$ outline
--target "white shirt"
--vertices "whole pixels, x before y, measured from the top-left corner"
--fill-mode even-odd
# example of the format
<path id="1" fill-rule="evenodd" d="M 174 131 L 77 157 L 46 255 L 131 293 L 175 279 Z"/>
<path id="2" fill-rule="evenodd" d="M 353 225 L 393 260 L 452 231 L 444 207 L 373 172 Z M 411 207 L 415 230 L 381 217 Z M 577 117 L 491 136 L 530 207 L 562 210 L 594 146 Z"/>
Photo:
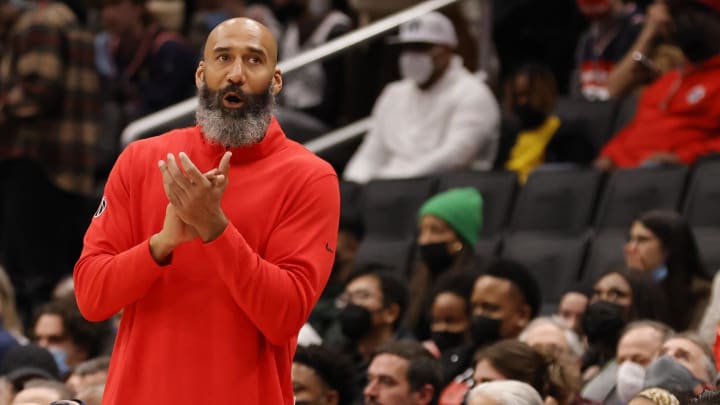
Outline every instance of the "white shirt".
<path id="1" fill-rule="evenodd" d="M 491 168 L 496 154 L 499 132 L 500 111 L 495 97 L 487 86 L 463 67 L 461 57 L 454 56 L 444 75 L 428 89 L 422 90 L 410 79 L 390 83 L 382 92 L 373 109 L 371 126 L 361 146 L 349 162 L 344 173 L 344 179 L 361 183 L 374 179 L 416 177 L 469 166 L 486 170 Z"/>

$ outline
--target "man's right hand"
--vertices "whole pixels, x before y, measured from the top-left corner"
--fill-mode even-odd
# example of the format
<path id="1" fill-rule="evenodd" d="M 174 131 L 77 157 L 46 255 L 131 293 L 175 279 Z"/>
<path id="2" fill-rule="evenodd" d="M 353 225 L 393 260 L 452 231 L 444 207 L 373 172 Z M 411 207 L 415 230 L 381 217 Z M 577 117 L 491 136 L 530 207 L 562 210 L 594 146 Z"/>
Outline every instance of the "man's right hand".
<path id="1" fill-rule="evenodd" d="M 151 255 L 158 264 L 163 265 L 168 263 L 173 250 L 181 244 L 195 239 L 198 235 L 197 231 L 191 226 L 182 221 L 177 214 L 176 209 L 172 204 L 168 204 L 166 208 L 166 212 L 162 230 L 151 237 L 149 242 Z"/>

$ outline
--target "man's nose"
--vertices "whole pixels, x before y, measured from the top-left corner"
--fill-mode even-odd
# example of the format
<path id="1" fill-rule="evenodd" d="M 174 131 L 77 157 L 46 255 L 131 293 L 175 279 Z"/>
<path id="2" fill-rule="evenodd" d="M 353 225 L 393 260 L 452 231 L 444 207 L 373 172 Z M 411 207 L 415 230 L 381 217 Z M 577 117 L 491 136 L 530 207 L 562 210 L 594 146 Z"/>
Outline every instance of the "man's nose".
<path id="1" fill-rule="evenodd" d="M 238 61 L 232 65 L 228 74 L 228 81 L 234 84 L 242 85 L 245 81 L 244 74 L 244 70 L 242 66 L 242 61 Z"/>

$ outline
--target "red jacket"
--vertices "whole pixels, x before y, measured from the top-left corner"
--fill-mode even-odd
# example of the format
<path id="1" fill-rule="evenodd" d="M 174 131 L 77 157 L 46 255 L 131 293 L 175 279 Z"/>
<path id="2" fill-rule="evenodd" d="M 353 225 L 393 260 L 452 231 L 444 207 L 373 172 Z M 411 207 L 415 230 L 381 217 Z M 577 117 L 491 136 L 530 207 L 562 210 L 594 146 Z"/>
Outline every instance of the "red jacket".
<path id="1" fill-rule="evenodd" d="M 131 144 L 120 156 L 108 179 L 103 201 L 85 237 L 85 245 L 74 272 L 77 301 L 83 314 L 90 320 L 103 320 L 124 309 L 113 353 L 103 404 L 293 404 L 293 392 L 290 373 L 298 332 L 316 302 L 330 274 L 338 228 L 339 208 L 338 180 L 331 167 L 298 144 L 287 139 L 274 119 L 264 140 L 258 145 L 233 149 L 229 180 L 221 205 L 230 222 L 221 236 L 205 245 L 198 239 L 175 248 L 170 265 L 158 266 L 150 256 L 148 238 L 161 229 L 167 203 L 157 162 L 169 153 L 186 152 L 202 172 L 217 166 L 225 148 L 207 142 L 197 127 L 183 129 Z"/>
<path id="2" fill-rule="evenodd" d="M 614 136 L 602 150 L 601 156 L 611 158 L 617 167 L 637 167 L 653 154 L 660 152 L 671 152 L 677 155 L 680 161 L 691 165 L 699 156 L 712 152 L 720 151 L 720 55 L 701 64 L 687 67 L 684 71 L 676 70 L 669 72 L 658 79 L 644 91 L 640 99 L 635 116 L 631 123 Z"/>

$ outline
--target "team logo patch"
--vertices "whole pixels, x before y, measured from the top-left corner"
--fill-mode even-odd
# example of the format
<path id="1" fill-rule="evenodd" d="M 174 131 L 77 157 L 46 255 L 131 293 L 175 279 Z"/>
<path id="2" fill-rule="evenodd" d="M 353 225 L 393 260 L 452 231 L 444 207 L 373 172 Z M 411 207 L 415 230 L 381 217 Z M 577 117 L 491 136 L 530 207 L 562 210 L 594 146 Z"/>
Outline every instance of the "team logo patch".
<path id="1" fill-rule="evenodd" d="M 107 206 L 106 200 L 104 196 L 103 197 L 99 205 L 99 206 L 93 216 L 95 218 L 99 217 L 105 210 Z"/>
<path id="2" fill-rule="evenodd" d="M 687 95 L 687 100 L 688 104 L 695 104 L 704 98 L 706 91 L 705 87 L 702 85 L 697 85 L 690 89 Z"/>

